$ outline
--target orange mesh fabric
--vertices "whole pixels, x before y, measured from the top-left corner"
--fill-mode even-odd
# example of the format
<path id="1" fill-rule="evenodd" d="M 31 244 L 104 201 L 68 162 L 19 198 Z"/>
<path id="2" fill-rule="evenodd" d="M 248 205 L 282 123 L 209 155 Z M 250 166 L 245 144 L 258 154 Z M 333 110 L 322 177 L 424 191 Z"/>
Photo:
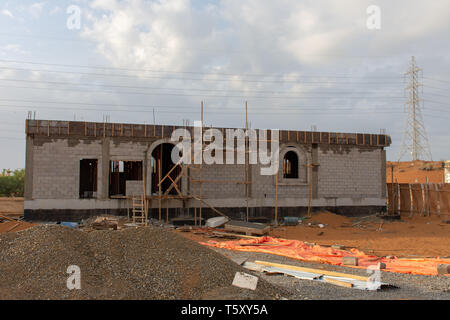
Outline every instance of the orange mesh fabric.
<path id="1" fill-rule="evenodd" d="M 428 275 L 437 275 L 437 266 L 440 264 L 450 264 L 450 258 L 444 258 L 402 259 L 395 257 L 391 259 L 376 257 L 378 256 L 368 255 L 363 252 L 356 249 L 342 250 L 318 245 L 310 246 L 299 240 L 290 240 L 267 237 L 261 237 L 253 239 L 246 239 L 235 241 L 224 241 L 220 242 L 214 241 L 204 242 L 200 244 L 226 249 L 240 251 L 268 253 L 310 262 L 317 262 L 334 265 L 342 265 L 342 257 L 347 256 L 351 256 L 358 257 L 358 266 L 351 266 L 357 268 L 364 268 L 382 262 L 386 264 L 386 269 L 383 271 L 413 274 Z M 248 244 L 258 244 L 258 246 L 251 246 Z"/>

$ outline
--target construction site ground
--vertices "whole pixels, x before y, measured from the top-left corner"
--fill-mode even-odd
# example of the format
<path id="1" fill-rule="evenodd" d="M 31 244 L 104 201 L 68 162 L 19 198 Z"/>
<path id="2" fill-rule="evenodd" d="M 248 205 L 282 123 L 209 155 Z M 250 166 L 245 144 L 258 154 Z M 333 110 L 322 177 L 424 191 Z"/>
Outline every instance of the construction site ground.
<path id="1" fill-rule="evenodd" d="M 281 288 L 290 293 L 288 299 L 303 300 L 450 300 L 450 277 L 442 276 L 429 276 L 405 274 L 386 272 L 381 271 L 380 281 L 393 286 L 389 288 L 385 288 L 378 291 L 368 291 L 342 287 L 314 281 L 298 279 L 284 275 L 269 275 L 265 273 L 252 272 L 256 275 L 273 285 Z M 267 261 L 295 266 L 319 269 L 363 276 L 370 276 L 365 269 L 358 269 L 341 266 L 327 265 L 310 262 L 306 262 L 275 255 L 263 253 L 233 251 L 220 248 L 211 248 L 231 259 L 246 258 L 251 262 L 257 260 Z"/>
<path id="2" fill-rule="evenodd" d="M 302 261 L 271 254 L 250 252 L 242 252 L 204 246 L 194 243 L 212 240 L 204 233 L 195 232 L 195 228 L 187 228 L 192 232 L 185 232 L 165 226 L 161 227 L 146 227 L 115 230 L 79 231 L 65 227 L 38 225 L 14 221 L 3 221 L 0 225 L 0 247 L 3 258 L 2 273 L 4 278 L 0 290 L 0 298 L 15 299 L 53 298 L 60 299 L 107 299 L 111 298 L 166 299 L 382 299 L 450 299 L 450 276 L 425 276 L 381 271 L 381 281 L 397 287 L 374 291 L 364 291 L 280 275 L 269 275 L 244 269 L 228 259 L 222 260 L 217 254 L 230 259 L 245 258 L 249 261 L 260 260 L 367 276 L 367 270 Z M 425 217 L 416 215 L 412 217 L 405 216 L 398 220 L 385 220 L 374 215 L 349 218 L 328 212 L 318 212 L 305 219 L 297 226 L 279 226 L 271 229 L 269 236 L 327 245 L 338 244 L 359 249 L 367 253 L 379 256 L 416 257 L 450 257 L 450 226 L 447 215 Z M 65 264 L 72 259 L 83 262 L 83 269 L 98 270 L 90 276 L 87 291 L 77 294 L 64 292 Z M 238 271 L 249 273 L 258 276 L 262 281 L 255 292 L 231 286 L 233 274 Z M 143 269 L 127 271 L 133 264 L 133 258 L 152 266 L 156 273 Z M 20 201 L 14 198 L 13 203 L 3 200 L 0 204 L 8 204 L 0 209 L 0 214 L 8 214 L 3 208 L 20 207 Z M 159 289 L 151 291 L 141 281 L 157 284 Z M 60 290 L 47 290 L 42 288 L 56 287 Z M 227 241 L 224 239 L 212 239 L 216 241 Z M 112 243 L 121 244 L 113 248 Z M 205 288 L 203 280 L 209 283 Z M 31 275 L 37 276 L 30 280 Z M 164 260 L 164 266 L 159 265 Z"/>
<path id="3" fill-rule="evenodd" d="M 314 213 L 311 219 L 306 219 L 297 226 L 281 226 L 272 230 L 268 235 L 286 239 L 293 239 L 325 245 L 339 244 L 356 248 L 367 253 L 379 256 L 422 257 L 450 256 L 450 224 L 444 223 L 445 220 L 450 220 L 450 215 L 434 215 L 425 217 L 417 214 L 411 217 L 403 215 L 400 220 L 381 220 L 374 216 L 364 219 L 356 217 L 351 218 L 327 212 Z M 23 215 L 23 198 L 0 198 L 0 214 L 5 214 L 12 217 L 18 217 Z M 197 241 L 205 241 L 205 237 L 192 233 L 183 233 L 183 235 Z M 309 227 L 310 222 L 315 222 L 327 225 L 325 228 Z M 0 226 L 0 232 L 5 231 L 6 225 Z M 22 225 L 18 226 L 16 231 L 23 229 Z M 380 229 L 380 222 L 383 221 Z"/>
<path id="4" fill-rule="evenodd" d="M 381 256 L 416 257 L 443 257 L 450 256 L 450 224 L 444 223 L 450 216 L 435 216 L 425 217 L 421 216 L 403 217 L 399 220 L 386 220 L 373 216 L 359 218 L 355 217 L 351 218 L 327 212 L 312 214 L 311 219 L 306 219 L 300 224 L 296 226 L 280 226 L 271 230 L 269 235 L 275 237 L 298 240 L 323 245 L 332 245 L 337 244 L 358 249 L 366 253 Z M 184 236 L 197 241 L 209 241 L 204 235 L 185 232 Z M 319 223 L 327 226 L 323 228 L 316 227 Z M 308 226 L 309 222 L 314 226 Z"/>

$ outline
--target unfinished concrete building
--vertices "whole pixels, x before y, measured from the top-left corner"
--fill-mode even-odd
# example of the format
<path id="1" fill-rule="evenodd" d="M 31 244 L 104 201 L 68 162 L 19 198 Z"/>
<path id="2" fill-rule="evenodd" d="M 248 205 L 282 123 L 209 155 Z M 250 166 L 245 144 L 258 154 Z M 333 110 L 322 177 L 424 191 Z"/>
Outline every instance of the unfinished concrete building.
<path id="1" fill-rule="evenodd" d="M 363 215 L 386 210 L 386 149 L 391 143 L 389 135 L 296 131 L 279 131 L 279 170 L 277 175 L 260 175 L 260 164 L 218 164 L 194 166 L 174 164 L 169 156 L 175 144 L 170 138 L 173 131 L 181 126 L 38 120 L 27 119 L 26 124 L 26 170 L 25 195 L 25 220 L 75 221 L 102 214 L 126 215 L 130 210 L 132 197 L 145 195 L 145 209 L 149 217 L 170 220 L 182 217 L 198 215 L 204 219 L 216 216 L 218 211 L 231 217 L 252 220 L 262 217 L 272 220 L 276 217 L 304 215 L 309 206 L 312 210 L 327 209 L 340 214 Z M 186 127 L 192 132 L 194 127 Z"/>

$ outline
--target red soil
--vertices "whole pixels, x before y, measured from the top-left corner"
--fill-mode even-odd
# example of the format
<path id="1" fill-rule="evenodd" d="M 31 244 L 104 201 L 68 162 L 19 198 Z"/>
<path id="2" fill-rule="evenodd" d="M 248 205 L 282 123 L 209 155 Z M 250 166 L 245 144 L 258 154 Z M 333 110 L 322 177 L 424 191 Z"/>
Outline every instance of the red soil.
<path id="1" fill-rule="evenodd" d="M 444 183 L 444 169 L 441 161 L 415 161 L 413 162 L 387 162 L 386 167 L 386 179 L 387 183 L 392 183 L 392 175 L 394 182 L 403 183 L 427 183 L 427 177 L 429 183 Z"/>

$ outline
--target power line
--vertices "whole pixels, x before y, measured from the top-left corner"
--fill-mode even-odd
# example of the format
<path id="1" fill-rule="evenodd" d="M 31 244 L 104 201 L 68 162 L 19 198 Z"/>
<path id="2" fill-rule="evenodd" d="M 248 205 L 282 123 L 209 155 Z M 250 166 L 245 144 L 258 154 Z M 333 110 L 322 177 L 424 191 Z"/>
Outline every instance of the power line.
<path id="1" fill-rule="evenodd" d="M 237 76 L 253 76 L 258 77 L 262 76 L 277 77 L 285 77 L 285 74 L 276 74 L 256 73 L 247 74 L 249 73 L 241 74 L 232 73 L 214 72 L 184 71 L 158 70 L 150 69 L 115 67 L 99 66 L 89 65 L 63 64 L 49 63 L 37 62 L 18 60 L 12 60 L 0 59 L 0 62 L 9 63 L 15 63 L 37 65 L 52 66 L 70 68 L 84 68 L 105 70 L 143 72 L 165 73 L 182 74 L 193 74 L 208 75 Z M 295 77 L 306 78 L 319 78 L 323 77 L 330 78 L 361 78 L 361 76 L 339 75 L 300 75 Z M 386 79 L 400 79 L 400 76 L 371 76 L 371 78 Z"/>
<path id="2" fill-rule="evenodd" d="M 284 83 L 307 84 L 319 84 L 323 83 L 330 84 L 387 84 L 400 84 L 397 82 L 379 82 L 343 82 L 321 81 L 316 81 L 308 82 L 296 80 L 258 80 L 240 79 L 200 78 L 169 77 L 165 76 L 139 76 L 123 74 L 116 74 L 94 73 L 90 72 L 70 71 L 59 70 L 37 69 L 22 68 L 10 67 L 5 67 L 3 65 L 0 69 L 21 71 L 36 72 L 61 73 L 66 74 L 74 74 L 94 76 L 111 77 L 118 77 L 148 79 L 174 80 L 193 81 L 223 82 L 236 82 L 238 81 L 250 83 Z"/>
<path id="3" fill-rule="evenodd" d="M 7 88 L 27 89 L 36 90 L 43 90 L 66 91 L 71 92 L 94 93 L 103 93 L 126 94 L 136 95 L 159 96 L 169 96 L 192 97 L 202 97 L 206 98 L 210 97 L 215 98 L 241 98 L 246 99 L 250 98 L 255 99 L 344 99 L 366 99 L 370 98 L 385 99 L 403 99 L 403 97 L 388 96 L 376 97 L 361 96 L 331 97 L 305 96 L 256 96 L 240 95 L 242 96 L 234 95 L 210 95 L 192 94 L 170 93 L 157 93 L 141 92 L 119 91 L 93 90 L 88 90 L 61 88 L 48 88 L 36 87 L 14 86 L 10 86 L 0 85 L 0 87 Z"/>
<path id="4" fill-rule="evenodd" d="M 301 114 L 302 116 L 309 115 L 343 115 L 345 116 L 363 114 L 391 114 L 404 113 L 401 111 L 392 111 L 392 108 L 388 108 L 374 111 L 368 110 L 355 110 L 355 108 L 333 108 L 326 110 L 300 108 L 296 110 L 290 109 L 275 108 L 271 111 L 264 110 L 265 112 L 250 109 L 253 115 L 263 114 L 264 115 L 270 114 L 271 115 L 279 115 Z M 4 105 L 0 104 L 0 107 L 11 107 L 24 109 L 28 110 L 33 109 L 43 109 L 67 111 L 97 111 L 108 112 L 147 113 L 151 114 L 154 110 L 140 110 L 118 109 L 108 109 L 86 108 L 77 108 L 57 107 L 37 105 L 12 105 L 8 104 Z M 181 111 L 184 113 L 198 114 L 198 110 L 194 111 L 191 109 L 185 110 L 168 111 L 154 108 L 160 113 L 177 114 Z M 233 114 L 231 115 L 242 114 L 242 112 L 218 111 L 217 109 L 207 112 L 210 114 Z M 342 112 L 344 111 L 355 111 L 354 113 Z M 443 112 L 450 113 L 450 111 L 435 111 L 438 112 Z M 14 110 L 0 110 L 3 111 L 16 111 Z M 279 111 L 290 111 L 284 113 Z M 306 111 L 308 113 L 302 113 Z"/>
<path id="5" fill-rule="evenodd" d="M 292 94 L 296 92 L 284 91 L 251 90 L 215 89 L 206 89 L 184 88 L 151 87 L 147 86 L 140 86 L 118 85 L 103 84 L 93 83 L 79 83 L 59 81 L 30 80 L 24 79 L 0 78 L 0 81 L 20 82 L 31 83 L 35 83 L 42 84 L 40 83 L 63 85 L 83 86 L 92 87 L 120 88 L 135 89 L 165 90 L 184 91 L 190 91 L 213 92 L 241 92 L 246 93 L 248 92 L 259 93 Z M 354 91 L 348 92 L 339 91 L 329 92 L 324 92 L 308 92 L 308 94 L 331 94 L 335 95 L 344 94 L 369 94 L 373 93 L 386 95 L 395 92 L 366 91 L 368 92 L 361 91 L 355 92 Z"/>
<path id="6" fill-rule="evenodd" d="M 438 82 L 446 83 L 450 83 L 450 80 L 445 80 L 433 78 L 427 77 L 422 77 L 425 79 L 432 80 Z"/>

